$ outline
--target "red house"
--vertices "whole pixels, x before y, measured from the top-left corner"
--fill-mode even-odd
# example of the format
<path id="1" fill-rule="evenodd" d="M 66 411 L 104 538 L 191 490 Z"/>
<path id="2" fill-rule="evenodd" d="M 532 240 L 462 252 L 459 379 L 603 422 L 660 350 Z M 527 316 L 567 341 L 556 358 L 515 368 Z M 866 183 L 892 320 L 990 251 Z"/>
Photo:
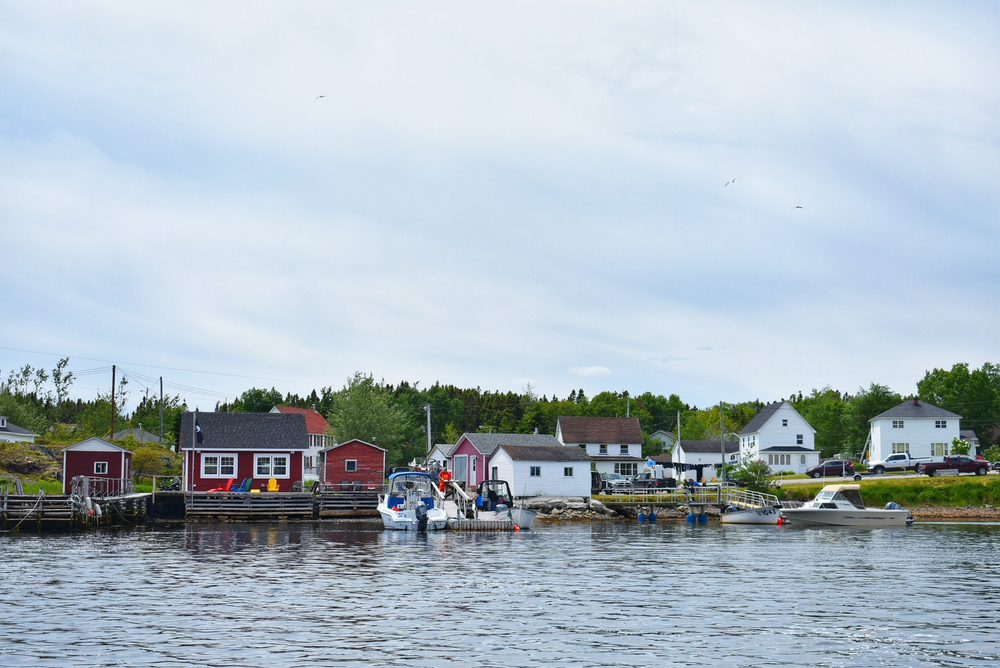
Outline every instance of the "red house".
<path id="1" fill-rule="evenodd" d="M 63 449 L 64 458 L 63 467 L 64 494 L 70 494 L 72 478 L 79 476 L 85 476 L 95 479 L 104 479 L 123 482 L 131 481 L 132 463 L 132 452 L 97 437 L 93 437 Z M 123 489 L 129 485 L 122 484 L 119 488 Z"/>
<path id="2" fill-rule="evenodd" d="M 386 450 L 375 445 L 358 439 L 354 439 L 320 450 L 320 456 L 323 482 L 327 484 L 339 484 L 346 488 L 366 488 L 379 487 L 384 484 L 385 478 Z"/>
<path id="3" fill-rule="evenodd" d="M 181 419 L 180 444 L 184 458 L 182 484 L 185 491 L 203 492 L 225 486 L 230 478 L 234 479 L 234 487 L 247 478 L 251 478 L 251 489 L 258 489 L 272 478 L 276 481 L 281 492 L 290 492 L 295 483 L 303 481 L 303 452 L 309 447 L 304 414 L 185 412 Z"/>
<path id="4" fill-rule="evenodd" d="M 308 409 L 285 406 L 276 406 L 272 408 L 271 413 L 300 413 L 305 415 L 309 447 L 303 454 L 303 479 L 307 482 L 315 481 L 320 479 L 319 459 L 319 451 L 334 444 L 334 437 L 326 434 L 329 428 L 327 420 L 315 408 Z"/>

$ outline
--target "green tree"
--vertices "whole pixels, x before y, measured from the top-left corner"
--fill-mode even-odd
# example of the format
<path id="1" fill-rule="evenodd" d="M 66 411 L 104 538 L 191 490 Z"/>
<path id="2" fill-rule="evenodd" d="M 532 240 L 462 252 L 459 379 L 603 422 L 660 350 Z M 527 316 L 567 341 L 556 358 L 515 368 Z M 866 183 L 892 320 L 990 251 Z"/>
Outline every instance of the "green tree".
<path id="1" fill-rule="evenodd" d="M 343 389 L 337 392 L 327 418 L 334 435 L 338 442 L 356 438 L 372 443 L 387 450 L 389 462 L 393 465 L 405 464 L 410 450 L 404 451 L 404 437 L 408 424 L 407 415 L 396 405 L 392 392 L 375 382 L 372 375 L 356 372 Z M 419 453 L 424 454 L 425 447 L 421 443 Z"/>
<path id="2" fill-rule="evenodd" d="M 927 372 L 922 380 L 917 383 L 918 395 L 922 400 L 962 416 L 962 423 L 964 427 L 973 429 L 979 436 L 982 443 L 987 446 L 993 444 L 993 430 L 1000 425 L 1000 386 L 997 382 L 997 367 L 987 362 L 981 369 L 970 371 L 967 363 L 954 364 L 950 371 L 936 368 Z"/>
<path id="3" fill-rule="evenodd" d="M 823 458 L 829 458 L 841 453 L 847 453 L 851 451 L 848 441 L 846 421 L 848 407 L 839 393 L 828 386 L 820 390 L 813 389 L 810 395 L 792 402 L 795 408 L 811 426 L 817 430 L 815 445 Z"/>
<path id="4" fill-rule="evenodd" d="M 256 388 L 252 388 L 246 391 L 228 407 L 230 412 L 264 413 L 269 412 L 274 406 L 283 404 L 283 396 L 273 386 L 270 391 Z"/>
<path id="5" fill-rule="evenodd" d="M 171 396 L 165 395 L 163 401 L 163 430 L 164 444 L 176 444 L 180 428 L 181 414 L 187 410 L 187 404 L 181 400 L 180 395 Z M 135 428 L 141 427 L 146 431 L 155 434 L 159 432 L 160 418 L 160 399 L 144 397 L 131 416 L 130 421 L 131 426 Z"/>
<path id="6" fill-rule="evenodd" d="M 171 460 L 169 451 L 159 446 L 139 446 L 134 450 L 132 460 L 132 469 L 134 474 L 139 478 L 149 478 L 153 476 L 160 475 L 166 470 Z"/>
<path id="7" fill-rule="evenodd" d="M 864 455 L 864 447 L 870 431 L 870 419 L 902 402 L 902 397 L 885 386 L 872 383 L 867 390 L 859 388 L 858 393 L 850 399 L 849 405 L 844 422 L 847 440 L 846 444 L 852 454 L 856 456 Z"/>
<path id="8" fill-rule="evenodd" d="M 26 397 L 13 394 L 5 388 L 0 389 L 0 415 L 6 416 L 11 423 L 40 435 L 44 435 L 48 428 L 48 423 L 43 414 L 32 400 Z"/>
<path id="9" fill-rule="evenodd" d="M 951 452 L 955 455 L 968 455 L 971 449 L 970 443 L 957 437 L 954 437 L 952 443 Z"/>
<path id="10" fill-rule="evenodd" d="M 731 472 L 731 479 L 737 482 L 738 485 L 752 491 L 756 491 L 762 493 L 771 493 L 774 488 L 774 484 L 770 479 L 772 473 L 768 464 L 761 459 L 757 458 L 751 460 L 742 462 L 740 466 Z"/>

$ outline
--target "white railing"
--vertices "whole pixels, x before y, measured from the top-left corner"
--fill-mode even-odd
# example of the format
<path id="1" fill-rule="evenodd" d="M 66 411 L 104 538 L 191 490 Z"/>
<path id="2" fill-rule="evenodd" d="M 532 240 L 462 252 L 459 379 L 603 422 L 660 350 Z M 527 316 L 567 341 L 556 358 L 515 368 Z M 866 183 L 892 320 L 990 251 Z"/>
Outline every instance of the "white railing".
<path id="1" fill-rule="evenodd" d="M 779 506 L 780 504 L 777 496 L 770 494 L 747 490 L 742 490 L 735 488 L 728 487 L 723 489 L 721 500 L 728 504 L 746 508 L 759 508 Z"/>

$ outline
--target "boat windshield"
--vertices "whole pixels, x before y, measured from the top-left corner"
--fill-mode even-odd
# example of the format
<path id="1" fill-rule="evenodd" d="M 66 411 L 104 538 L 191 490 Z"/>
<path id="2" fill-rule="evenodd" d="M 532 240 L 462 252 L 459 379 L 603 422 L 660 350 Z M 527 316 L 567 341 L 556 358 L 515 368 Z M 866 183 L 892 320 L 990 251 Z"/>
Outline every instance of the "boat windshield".
<path id="1" fill-rule="evenodd" d="M 390 494 L 394 496 L 404 496 L 407 491 L 415 491 L 422 496 L 430 496 L 432 491 L 430 478 L 423 476 L 400 476 L 393 479 Z"/>
<path id="2" fill-rule="evenodd" d="M 865 507 L 859 490 L 844 490 L 837 493 L 834 498 L 837 500 L 846 501 L 856 508 L 860 509 L 864 509 Z"/>

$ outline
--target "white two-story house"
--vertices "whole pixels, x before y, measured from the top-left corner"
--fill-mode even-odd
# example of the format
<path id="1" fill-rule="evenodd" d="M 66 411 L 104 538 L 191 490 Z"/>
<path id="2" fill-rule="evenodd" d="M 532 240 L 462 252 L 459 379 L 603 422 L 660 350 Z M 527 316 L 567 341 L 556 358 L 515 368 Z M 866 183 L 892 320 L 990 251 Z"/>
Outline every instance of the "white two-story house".
<path id="1" fill-rule="evenodd" d="M 937 461 L 950 454 L 953 439 L 960 436 L 960 422 L 961 416 L 917 399 L 911 399 L 870 419 L 870 433 L 869 460 L 882 460 L 890 454 L 906 452 L 915 457 L 930 457 Z M 972 450 L 971 455 L 977 454 Z"/>
<path id="2" fill-rule="evenodd" d="M 644 461 L 642 454 L 643 434 L 638 418 L 587 417 L 575 416 L 563 416 L 558 419 L 555 438 L 565 446 L 577 446 L 586 451 L 589 456 L 595 470 L 601 473 L 619 473 L 626 476 L 636 475 Z"/>
<path id="3" fill-rule="evenodd" d="M 819 453 L 815 448 L 815 437 L 816 431 L 788 401 L 782 401 L 773 403 L 761 409 L 739 434 L 741 461 L 748 461 L 759 458 L 768 464 L 773 471 L 804 473 L 807 469 L 819 464 Z"/>

